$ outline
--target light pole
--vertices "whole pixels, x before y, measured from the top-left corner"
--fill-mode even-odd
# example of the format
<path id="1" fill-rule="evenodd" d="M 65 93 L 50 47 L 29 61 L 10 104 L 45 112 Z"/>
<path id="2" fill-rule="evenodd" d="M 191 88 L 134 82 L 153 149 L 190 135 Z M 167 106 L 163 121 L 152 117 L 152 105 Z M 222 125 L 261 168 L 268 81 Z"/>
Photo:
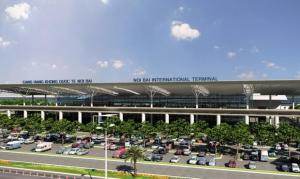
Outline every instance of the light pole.
<path id="1" fill-rule="evenodd" d="M 109 178 L 108 177 L 108 164 L 107 149 L 108 151 L 107 146 L 108 146 L 107 143 L 107 132 L 108 128 L 115 126 L 114 124 L 110 124 L 109 126 L 105 127 L 101 127 L 99 126 L 95 128 L 98 129 L 104 129 L 105 139 L 105 179 Z M 102 123 L 104 122 L 100 122 L 100 124 Z"/>

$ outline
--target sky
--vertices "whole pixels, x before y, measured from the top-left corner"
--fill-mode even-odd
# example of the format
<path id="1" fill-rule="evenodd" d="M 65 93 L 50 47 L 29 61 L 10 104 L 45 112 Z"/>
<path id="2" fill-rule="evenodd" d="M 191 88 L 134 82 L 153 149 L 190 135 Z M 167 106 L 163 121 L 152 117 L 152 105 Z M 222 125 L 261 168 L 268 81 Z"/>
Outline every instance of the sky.
<path id="1" fill-rule="evenodd" d="M 9 0 L 0 0 L 0 83 L 20 83 L 25 80 L 91 79 L 95 82 L 131 82 L 134 78 L 157 77 L 196 77 L 213 76 L 221 80 L 253 80 L 276 79 L 300 79 L 300 0 L 294 0 L 151 0 Z"/>

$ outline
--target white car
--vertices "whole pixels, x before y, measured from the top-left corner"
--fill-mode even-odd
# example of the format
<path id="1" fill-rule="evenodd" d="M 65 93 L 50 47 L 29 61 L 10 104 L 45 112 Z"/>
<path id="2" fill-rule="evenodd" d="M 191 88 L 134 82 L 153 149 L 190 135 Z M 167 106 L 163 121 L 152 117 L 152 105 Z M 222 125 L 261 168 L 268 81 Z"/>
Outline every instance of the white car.
<path id="1" fill-rule="evenodd" d="M 72 148 L 69 152 L 68 154 L 70 155 L 74 155 L 77 154 L 78 151 L 79 153 L 80 149 L 81 148 Z"/>
<path id="2" fill-rule="evenodd" d="M 292 163 L 292 172 L 294 172 L 299 173 L 300 171 L 300 169 L 297 163 Z"/>
<path id="3" fill-rule="evenodd" d="M 180 161 L 180 157 L 178 156 L 174 156 L 170 159 L 170 163 L 178 163 Z"/>
<path id="4" fill-rule="evenodd" d="M 281 150 L 281 148 L 280 144 L 276 144 L 275 146 L 275 150 Z"/>
<path id="5" fill-rule="evenodd" d="M 191 156 L 193 157 L 188 160 L 188 164 L 191 164 L 196 165 L 198 160 L 197 156 Z"/>
<path id="6" fill-rule="evenodd" d="M 151 148 L 153 149 L 157 149 L 161 146 L 157 145 L 152 145 Z"/>
<path id="7" fill-rule="evenodd" d="M 191 154 L 191 150 L 189 149 L 184 149 L 183 151 L 183 155 L 190 155 Z"/>

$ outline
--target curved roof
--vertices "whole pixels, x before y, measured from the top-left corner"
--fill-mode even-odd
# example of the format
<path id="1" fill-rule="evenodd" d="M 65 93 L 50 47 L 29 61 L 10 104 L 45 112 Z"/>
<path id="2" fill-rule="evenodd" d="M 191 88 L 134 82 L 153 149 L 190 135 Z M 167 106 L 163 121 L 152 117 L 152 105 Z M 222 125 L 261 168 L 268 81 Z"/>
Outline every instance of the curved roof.
<path id="1" fill-rule="evenodd" d="M 133 82 L 129 83 L 101 83 L 79 84 L 0 84 L 0 90 L 2 91 L 15 93 L 25 95 L 76 95 L 99 95 L 103 94 L 108 95 L 143 95 L 153 93 L 158 93 L 164 95 L 195 95 L 193 94 L 205 95 L 214 94 L 227 95 L 248 94 L 257 93 L 275 95 L 300 95 L 300 80 L 262 80 L 258 81 L 224 81 L 202 82 L 182 82 L 136 83 Z"/>

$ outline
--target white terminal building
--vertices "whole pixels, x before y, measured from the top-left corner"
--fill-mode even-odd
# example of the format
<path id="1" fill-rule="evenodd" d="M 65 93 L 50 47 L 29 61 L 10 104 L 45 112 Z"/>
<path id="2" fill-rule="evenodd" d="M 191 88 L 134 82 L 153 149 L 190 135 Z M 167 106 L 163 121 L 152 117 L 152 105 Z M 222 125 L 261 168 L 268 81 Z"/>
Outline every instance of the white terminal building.
<path id="1" fill-rule="evenodd" d="M 218 125 L 222 122 L 233 123 L 243 121 L 247 124 L 259 121 L 266 121 L 278 126 L 281 121 L 286 120 L 294 123 L 300 116 L 300 110 L 295 109 L 300 100 L 300 80 L 260 80 L 258 81 L 206 81 L 184 82 L 142 82 L 120 83 L 74 83 L 8 84 L 0 84 L 0 101 L 13 99 L 21 99 L 33 102 L 37 100 L 46 102 L 42 104 L 36 103 L 27 103 L 16 105 L 0 104 L 0 111 L 6 114 L 10 117 L 13 115 L 22 116 L 26 119 L 30 115 L 37 115 L 44 119 L 50 117 L 60 120 L 64 119 L 71 120 L 77 120 L 81 123 L 87 123 L 99 115 L 112 114 L 116 114 L 121 121 L 130 119 L 134 119 L 137 122 L 143 122 L 147 121 L 154 123 L 160 120 L 170 123 L 174 120 L 181 118 L 188 120 L 191 124 L 199 120 L 205 120 L 211 125 Z M 53 104 L 46 104 L 51 101 Z"/>

